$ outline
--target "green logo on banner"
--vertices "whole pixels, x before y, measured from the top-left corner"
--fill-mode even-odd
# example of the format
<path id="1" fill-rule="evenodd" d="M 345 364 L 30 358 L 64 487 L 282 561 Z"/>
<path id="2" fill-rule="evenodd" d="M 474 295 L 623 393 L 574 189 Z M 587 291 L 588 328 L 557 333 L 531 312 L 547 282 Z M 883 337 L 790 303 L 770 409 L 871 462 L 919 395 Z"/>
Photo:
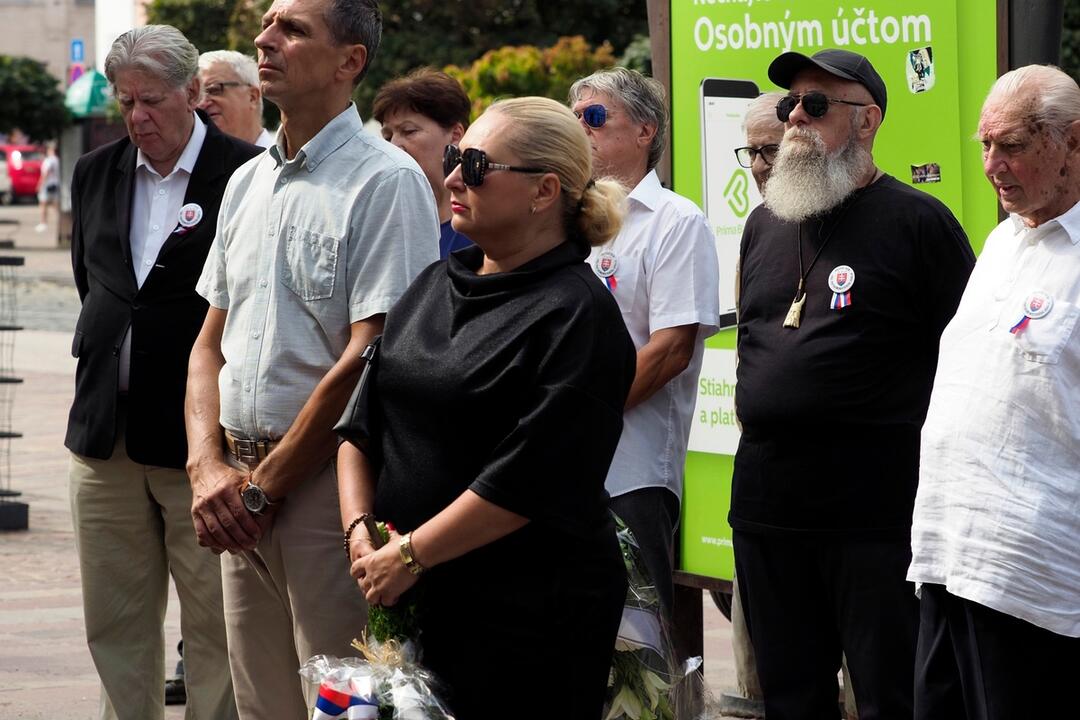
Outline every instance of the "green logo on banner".
<path id="1" fill-rule="evenodd" d="M 723 196 L 727 201 L 729 206 L 736 216 L 741 219 L 745 217 L 750 209 L 749 182 L 745 170 L 737 169 L 733 174 L 723 192 Z"/>

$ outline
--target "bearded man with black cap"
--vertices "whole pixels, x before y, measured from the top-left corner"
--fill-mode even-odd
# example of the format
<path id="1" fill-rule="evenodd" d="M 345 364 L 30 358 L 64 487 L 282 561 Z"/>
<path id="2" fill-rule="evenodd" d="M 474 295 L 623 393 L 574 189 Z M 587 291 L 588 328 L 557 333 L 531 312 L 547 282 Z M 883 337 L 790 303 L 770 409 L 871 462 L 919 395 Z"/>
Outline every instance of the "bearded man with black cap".
<path id="1" fill-rule="evenodd" d="M 920 430 L 927 410 L 941 331 L 953 315 L 975 260 L 962 228 L 943 203 L 883 173 L 873 162 L 873 142 L 887 110 L 887 87 L 866 57 L 832 48 L 811 56 L 784 52 L 770 64 L 769 79 L 790 91 L 776 106 L 785 131 L 764 204 L 749 217 L 742 240 L 737 412 L 744 431 L 735 460 L 730 521 L 733 528 L 736 570 L 770 720 L 837 717 L 837 672 L 846 653 L 860 719 L 911 717 L 918 609 L 913 586 L 904 579 L 910 557 L 909 536 L 918 472 Z"/>

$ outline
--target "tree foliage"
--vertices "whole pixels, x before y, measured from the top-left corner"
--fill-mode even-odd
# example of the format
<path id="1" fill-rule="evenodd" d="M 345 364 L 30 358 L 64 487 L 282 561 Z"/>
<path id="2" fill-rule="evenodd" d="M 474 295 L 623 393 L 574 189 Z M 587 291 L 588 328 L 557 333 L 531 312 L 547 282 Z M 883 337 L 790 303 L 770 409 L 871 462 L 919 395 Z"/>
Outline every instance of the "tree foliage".
<path id="1" fill-rule="evenodd" d="M 596 47 L 608 42 L 612 53 L 621 53 L 637 35 L 648 35 L 646 0 L 442 0 L 380 0 L 384 27 L 381 43 L 370 70 L 355 96 L 365 116 L 376 91 L 388 80 L 423 65 L 465 67 L 493 49 L 526 45 L 541 47 L 555 46 L 560 37 L 579 35 Z M 272 0 L 153 0 L 147 7 L 148 21 L 178 27 L 201 51 L 226 48 L 254 54 L 253 41 L 261 25 L 261 18 Z M 524 69 L 514 77 L 529 75 Z"/>
<path id="2" fill-rule="evenodd" d="M 452 64 L 444 69 L 460 81 L 473 102 L 473 117 L 479 116 L 497 97 L 537 95 L 565 101 L 571 84 L 577 79 L 599 69 L 612 66 L 615 61 L 611 45 L 606 42 L 594 51 L 582 36 L 562 37 L 550 48 L 542 49 L 530 45 L 520 46 L 506 46 L 489 51 L 465 69 Z"/>
<path id="3" fill-rule="evenodd" d="M 146 6 L 148 23 L 170 25 L 179 29 L 200 52 L 223 49 L 234 49 L 229 45 L 228 30 L 238 0 L 154 0 Z M 250 52 L 254 52 L 252 44 Z"/>
<path id="4" fill-rule="evenodd" d="M 1075 79 L 1080 81 L 1080 0 L 1065 0 L 1063 29 L 1062 34 L 1062 46 L 1061 67 Z"/>
<path id="5" fill-rule="evenodd" d="M 49 73 L 43 63 L 26 57 L 15 57 L 0 55 L 0 114 L 0 133 L 8 133 L 17 128 L 35 141 L 44 141 L 58 137 L 62 129 L 70 123 L 70 115 L 64 104 L 64 97 L 59 88 L 60 80 Z"/>

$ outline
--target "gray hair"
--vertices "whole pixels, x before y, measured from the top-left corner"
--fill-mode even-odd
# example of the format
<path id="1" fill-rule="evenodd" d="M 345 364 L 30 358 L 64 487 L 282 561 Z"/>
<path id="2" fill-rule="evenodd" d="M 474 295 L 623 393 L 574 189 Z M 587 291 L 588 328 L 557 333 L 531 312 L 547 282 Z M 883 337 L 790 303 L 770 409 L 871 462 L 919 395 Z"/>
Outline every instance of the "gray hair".
<path id="1" fill-rule="evenodd" d="M 656 132 L 649 150 L 647 168 L 651 170 L 656 167 L 663 155 L 668 124 L 668 115 L 665 90 L 660 82 L 637 71 L 621 67 L 616 67 L 599 71 L 587 77 L 578 80 L 570 87 L 569 100 L 571 105 L 579 101 L 584 90 L 588 89 L 595 93 L 602 93 L 620 102 L 634 123 L 655 125 Z"/>
<path id="2" fill-rule="evenodd" d="M 114 41 L 104 63 L 105 75 L 115 91 L 117 73 L 125 69 L 135 69 L 160 78 L 173 88 L 183 88 L 196 76 L 198 69 L 198 50 L 177 28 L 167 25 L 146 25 L 125 32 Z"/>
<path id="3" fill-rule="evenodd" d="M 199 56 L 198 67 L 200 71 L 206 71 L 217 62 L 227 65 L 234 73 L 240 81 L 246 85 L 260 89 L 259 104 L 260 115 L 263 109 L 263 103 L 257 63 L 254 58 L 237 51 L 227 50 L 217 50 L 203 53 Z"/>
<path id="4" fill-rule="evenodd" d="M 382 16 L 377 0 L 331 0 L 324 17 L 333 41 L 338 45 L 350 45 L 359 44 L 364 45 L 367 51 L 366 60 L 363 68 L 353 80 L 354 87 L 359 85 L 367 73 L 379 47 L 382 29 Z"/>
<path id="5" fill-rule="evenodd" d="M 200 71 L 208 70 L 213 64 L 222 63 L 229 66 L 241 82 L 250 86 L 258 87 L 260 83 L 258 73 L 258 67 L 256 62 L 252 57 L 236 51 L 228 50 L 217 50 L 203 53 L 199 56 L 198 65 Z"/>
<path id="6" fill-rule="evenodd" d="M 744 117 L 742 126 L 745 133 L 749 133 L 753 129 L 759 128 L 763 131 L 774 131 L 782 134 L 784 130 L 784 125 L 777 116 L 776 105 L 784 97 L 784 93 L 774 92 L 761 94 L 749 103 Z"/>
<path id="7" fill-rule="evenodd" d="M 1014 106 L 1029 99 L 1033 105 L 1033 120 L 1058 143 L 1064 142 L 1067 131 L 1072 123 L 1080 120 L 1080 87 L 1069 75 L 1053 65 L 1028 65 L 1011 71 L 1003 75 L 994 83 L 983 105 L 983 111 L 991 105 Z"/>

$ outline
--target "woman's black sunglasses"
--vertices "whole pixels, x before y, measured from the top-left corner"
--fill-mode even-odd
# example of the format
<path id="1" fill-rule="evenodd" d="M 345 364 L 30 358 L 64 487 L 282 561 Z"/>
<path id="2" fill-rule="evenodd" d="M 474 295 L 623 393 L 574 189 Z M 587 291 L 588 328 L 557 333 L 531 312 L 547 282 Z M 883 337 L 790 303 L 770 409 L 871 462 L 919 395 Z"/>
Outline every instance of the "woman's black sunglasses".
<path id="1" fill-rule="evenodd" d="M 741 166 L 745 168 L 751 168 L 754 160 L 756 156 L 760 155 L 767 166 L 771 167 L 776 158 L 779 148 L 779 144 L 768 144 L 758 147 L 749 146 L 737 148 L 735 152 L 738 161 Z"/>
<path id="2" fill-rule="evenodd" d="M 776 106 L 777 118 L 782 122 L 786 123 L 794 109 L 801 103 L 805 112 L 813 118 L 821 118 L 827 113 L 830 103 L 837 103 L 860 107 L 868 106 L 868 104 L 830 98 L 821 92 L 816 91 L 803 94 L 791 94 L 780 99 Z"/>
<path id="3" fill-rule="evenodd" d="M 462 170 L 462 179 L 465 185 L 471 187 L 478 187 L 482 185 L 486 174 L 489 170 L 505 170 L 526 173 L 537 173 L 548 172 L 544 169 L 531 167 L 517 167 L 490 161 L 484 151 L 476 148 L 469 148 L 463 151 L 453 144 L 445 146 L 443 161 L 444 176 L 448 177 L 459 164 Z"/>

